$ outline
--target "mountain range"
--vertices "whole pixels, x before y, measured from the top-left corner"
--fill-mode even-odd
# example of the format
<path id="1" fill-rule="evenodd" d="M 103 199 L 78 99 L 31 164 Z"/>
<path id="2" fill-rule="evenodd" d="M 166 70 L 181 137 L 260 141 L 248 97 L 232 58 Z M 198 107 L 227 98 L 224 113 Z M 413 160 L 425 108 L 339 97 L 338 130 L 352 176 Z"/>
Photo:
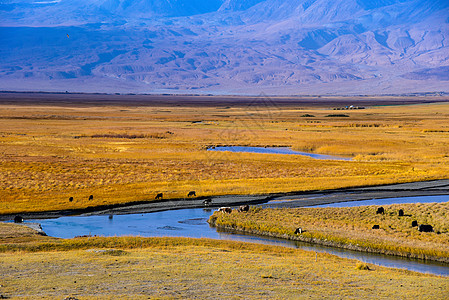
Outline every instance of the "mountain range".
<path id="1" fill-rule="evenodd" d="M 417 92 L 449 92 L 449 0 L 152 0 L 0 0 L 0 90 L 129 93 L 185 93 L 299 95 L 304 94 L 393 94 Z"/>

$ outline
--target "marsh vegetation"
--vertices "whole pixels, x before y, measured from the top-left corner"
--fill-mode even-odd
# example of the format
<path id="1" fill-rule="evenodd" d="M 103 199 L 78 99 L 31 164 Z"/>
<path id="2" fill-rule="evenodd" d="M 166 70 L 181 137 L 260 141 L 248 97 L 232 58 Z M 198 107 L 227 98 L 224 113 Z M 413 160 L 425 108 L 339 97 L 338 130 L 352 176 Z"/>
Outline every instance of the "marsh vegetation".
<path id="1" fill-rule="evenodd" d="M 216 212 L 210 217 L 209 222 L 217 227 L 264 235 L 268 235 L 362 251 L 449 262 L 449 216 L 447 212 L 449 208 L 449 202 L 437 203 L 398 204 L 383 206 L 383 213 L 379 213 L 379 206 L 374 206 L 319 208 L 263 209 L 259 207 L 252 207 L 248 213 L 240 213 L 235 210 L 229 214 Z M 414 221 L 419 224 L 432 224 L 433 232 L 420 232 L 417 226 L 412 226 Z M 297 228 L 302 228 L 299 234 Z"/>
<path id="2" fill-rule="evenodd" d="M 444 299 L 449 292 L 449 278 L 375 266 L 326 254 L 272 246 L 204 239 L 117 237 L 106 238 L 102 237 L 79 238 L 67 240 L 38 236 L 39 240 L 25 236 L 21 225 L 8 224 L 9 238 L 3 238 L 0 250 L 0 293 L 6 297 L 35 298 L 62 298 L 72 296 L 82 299 L 113 299 L 118 297 L 124 299 L 171 298 L 179 299 L 194 298 L 237 299 L 296 299 L 300 297 L 320 298 L 324 297 L 355 298 L 372 297 L 388 299 L 396 297 L 399 289 L 403 298 L 414 298 L 418 295 L 432 295 L 432 299 Z"/>
<path id="3" fill-rule="evenodd" d="M 314 190 L 448 178 L 449 170 L 448 120 L 449 103 L 388 106 L 368 106 L 363 110 L 353 110 L 345 112 L 350 117 L 340 118 L 325 117 L 333 112 L 334 103 L 313 106 L 292 101 L 278 105 L 274 102 L 251 103 L 227 105 L 211 102 L 206 105 L 185 105 L 175 102 L 161 103 L 143 102 L 139 106 L 118 102 L 92 103 L 81 102 L 53 102 L 46 104 L 27 102 L 23 104 L 12 103 L 0 105 L 0 214 L 8 213 L 83 208 L 91 206 L 138 201 L 154 200 L 157 193 L 163 193 L 165 199 L 184 198 L 188 191 L 195 190 L 198 196 L 233 194 L 257 194 L 279 192 Z M 286 146 L 298 151 L 352 157 L 352 161 L 315 160 L 302 156 L 243 153 L 218 153 L 205 150 L 214 145 L 267 146 Z M 314 115 L 313 120 L 307 119 L 303 115 Z M 66 200 L 72 195 L 73 201 Z"/>

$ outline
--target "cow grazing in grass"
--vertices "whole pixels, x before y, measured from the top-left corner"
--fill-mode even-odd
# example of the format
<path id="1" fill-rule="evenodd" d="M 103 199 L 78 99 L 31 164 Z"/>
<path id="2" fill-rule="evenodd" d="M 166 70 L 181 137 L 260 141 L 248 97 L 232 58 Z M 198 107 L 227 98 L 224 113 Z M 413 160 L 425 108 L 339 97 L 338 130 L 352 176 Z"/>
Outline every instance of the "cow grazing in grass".
<path id="1" fill-rule="evenodd" d="M 399 209 L 398 214 L 398 216 L 404 216 L 404 212 L 403 209 Z"/>
<path id="2" fill-rule="evenodd" d="M 155 198 L 156 199 L 162 199 L 163 197 L 163 193 L 158 193 Z"/>
<path id="3" fill-rule="evenodd" d="M 238 212 L 248 212 L 249 210 L 249 205 L 242 205 L 238 208 Z"/>
<path id="4" fill-rule="evenodd" d="M 75 199 L 73 197 L 69 197 L 69 202 L 71 202 Z"/>
<path id="5" fill-rule="evenodd" d="M 89 200 L 93 200 L 93 195 L 90 195 L 89 198 Z"/>
<path id="6" fill-rule="evenodd" d="M 296 234 L 302 234 L 302 228 L 298 228 L 300 227 L 296 228 L 295 232 L 293 233 Z"/>
<path id="7" fill-rule="evenodd" d="M 421 232 L 432 232 L 434 231 L 432 226 L 430 225 L 424 224 L 422 224 L 418 226 L 418 230 Z"/>
<path id="8" fill-rule="evenodd" d="M 220 207 L 218 211 L 221 211 L 223 213 L 232 213 L 232 211 L 231 207 Z"/>
<path id="9" fill-rule="evenodd" d="M 376 224 L 377 225 L 373 225 L 372 228 L 373 229 L 380 229 L 380 226 Z"/>
<path id="10" fill-rule="evenodd" d="M 418 225 L 418 223 L 415 219 L 413 222 L 412 220 L 411 226 L 413 227 L 417 227 Z"/>
<path id="11" fill-rule="evenodd" d="M 14 217 L 14 223 L 22 223 L 23 222 L 23 218 L 21 216 L 17 215 Z"/>
<path id="12" fill-rule="evenodd" d="M 194 191 L 190 191 L 187 196 L 188 197 L 195 196 L 196 198 L 196 192 Z"/>
<path id="13" fill-rule="evenodd" d="M 205 206 L 209 206 L 211 204 L 212 200 L 213 199 L 205 199 L 203 202 L 203 203 Z"/>
<path id="14" fill-rule="evenodd" d="M 385 212 L 385 211 L 383 207 L 379 207 L 376 212 L 376 214 L 384 214 Z"/>

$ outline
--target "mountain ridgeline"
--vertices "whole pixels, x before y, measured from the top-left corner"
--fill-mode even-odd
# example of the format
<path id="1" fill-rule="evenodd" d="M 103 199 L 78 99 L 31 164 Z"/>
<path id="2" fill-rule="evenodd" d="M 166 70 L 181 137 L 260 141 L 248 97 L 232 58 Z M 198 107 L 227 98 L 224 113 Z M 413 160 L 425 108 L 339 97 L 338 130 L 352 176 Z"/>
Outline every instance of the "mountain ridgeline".
<path id="1" fill-rule="evenodd" d="M 0 3 L 0 90 L 11 90 L 95 92 L 180 93 L 281 94 L 368 94 L 449 91 L 449 0 L 443 0 L 162 0 L 57 0 L 53 1 L 21 0 L 5 0 Z"/>

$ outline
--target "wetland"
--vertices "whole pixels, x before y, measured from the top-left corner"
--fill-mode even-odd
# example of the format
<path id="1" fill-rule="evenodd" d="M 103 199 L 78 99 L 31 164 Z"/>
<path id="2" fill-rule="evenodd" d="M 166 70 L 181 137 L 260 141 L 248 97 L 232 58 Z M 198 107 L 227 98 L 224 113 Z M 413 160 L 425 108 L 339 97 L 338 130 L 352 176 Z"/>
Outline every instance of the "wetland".
<path id="1" fill-rule="evenodd" d="M 433 220 L 437 234 L 420 235 L 406 227 L 408 220 L 389 213 L 382 218 L 360 208 L 321 208 L 328 220 L 308 206 L 349 201 L 422 196 L 443 197 L 448 194 L 449 154 L 447 120 L 449 116 L 449 100 L 441 96 L 411 97 L 269 97 L 142 95 L 117 95 L 0 93 L 0 220 L 5 221 L 20 213 L 27 220 L 47 218 L 60 227 L 74 219 L 84 220 L 85 237 L 62 236 L 58 238 L 40 235 L 17 224 L 0 224 L 1 294 L 33 297 L 29 285 L 39 279 L 34 295 L 59 297 L 73 293 L 91 298 L 99 288 L 104 294 L 132 298 L 142 294 L 160 297 L 176 297 L 176 286 L 186 286 L 183 296 L 212 295 L 217 290 L 226 294 L 219 286 L 232 285 L 249 298 L 276 288 L 275 298 L 292 298 L 296 293 L 289 288 L 320 290 L 320 295 L 368 296 L 372 287 L 386 298 L 396 294 L 398 286 L 405 287 L 410 295 L 433 293 L 435 298 L 444 298 L 448 291 L 447 277 L 384 268 L 361 258 L 362 263 L 312 250 L 291 249 L 275 246 L 285 242 L 261 236 L 230 235 L 245 241 L 261 239 L 276 245 L 257 245 L 236 241 L 216 240 L 200 235 L 188 238 L 170 236 L 177 232 L 208 227 L 206 220 L 218 206 L 259 205 L 248 213 L 243 227 L 262 234 L 271 231 L 284 237 L 296 226 L 304 227 L 304 237 L 330 240 L 335 237 L 357 241 L 366 237 L 370 248 L 379 240 L 372 239 L 372 221 L 380 225 L 381 230 L 376 232 L 388 251 L 397 251 L 387 244 L 409 236 L 412 240 L 408 250 L 422 247 L 414 240 L 421 240 L 424 246 L 422 257 L 447 257 L 440 249 L 447 241 L 447 216 L 441 203 L 393 204 L 394 211 L 407 205 L 406 213 L 417 217 L 421 223 Z M 311 154 L 350 158 L 350 160 L 316 159 L 307 156 L 221 151 L 207 151 L 211 146 L 216 148 L 227 145 L 241 147 L 284 148 Z M 147 223 L 146 228 L 130 227 L 132 236 L 114 237 L 92 236 L 96 230 L 120 234 L 131 214 L 136 214 L 134 224 Z M 232 213 L 233 219 L 221 220 L 224 227 L 240 230 L 243 215 Z M 46 272 L 44 265 L 67 275 L 77 262 L 76 280 Z M 355 103 L 366 109 L 344 111 L 345 118 L 335 114 L 334 107 L 350 106 Z M 203 280 L 204 273 L 216 277 L 206 285 L 195 285 L 184 278 Z M 118 289 L 113 290 L 87 278 L 93 274 Z M 147 271 L 153 268 L 155 278 L 128 267 L 134 264 Z M 243 277 L 251 282 L 249 295 L 239 284 Z M 205 199 L 213 200 L 209 211 L 203 211 Z M 30 279 L 21 278 L 18 272 L 31 272 Z M 149 279 L 154 288 L 152 292 L 144 290 Z M 224 262 L 243 267 L 229 270 Z M 300 283 L 296 278 L 307 278 L 307 273 L 316 275 Z M 338 227 L 351 236 L 338 236 Z M 157 222 L 145 219 L 150 215 L 157 216 Z M 220 236 L 231 236 L 225 232 L 213 231 Z M 59 290 L 52 289 L 52 282 L 58 282 Z M 173 280 L 157 281 L 162 275 Z M 80 290 L 73 281 L 84 283 Z M 196 191 L 195 197 L 187 197 L 190 191 Z M 347 287 L 356 281 L 359 287 Z M 336 282 L 331 287 L 322 282 Z M 310 220 L 305 225 L 297 220 Z M 142 237 L 147 233 L 157 237 Z M 316 231 L 321 225 L 325 232 Z M 160 193 L 163 199 L 154 199 Z"/>

